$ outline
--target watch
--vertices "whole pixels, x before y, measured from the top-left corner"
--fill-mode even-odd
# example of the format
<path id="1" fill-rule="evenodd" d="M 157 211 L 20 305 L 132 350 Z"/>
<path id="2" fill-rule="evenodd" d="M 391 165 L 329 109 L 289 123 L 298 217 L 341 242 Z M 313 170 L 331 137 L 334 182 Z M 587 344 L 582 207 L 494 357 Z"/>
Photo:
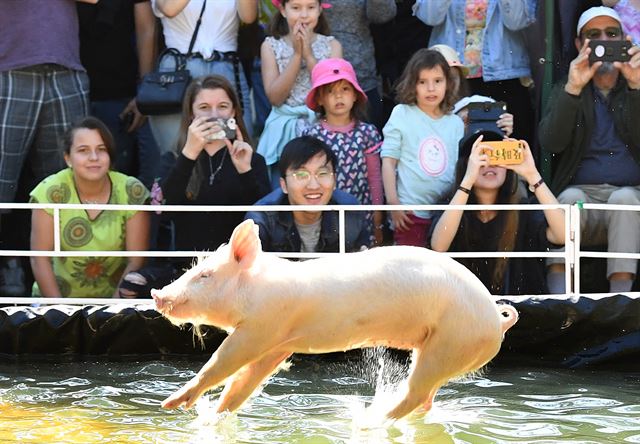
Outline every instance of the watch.
<path id="1" fill-rule="evenodd" d="M 528 188 L 531 193 L 535 193 L 536 190 L 543 184 L 544 184 L 544 180 L 541 178 L 539 181 L 534 184 L 530 184 Z"/>

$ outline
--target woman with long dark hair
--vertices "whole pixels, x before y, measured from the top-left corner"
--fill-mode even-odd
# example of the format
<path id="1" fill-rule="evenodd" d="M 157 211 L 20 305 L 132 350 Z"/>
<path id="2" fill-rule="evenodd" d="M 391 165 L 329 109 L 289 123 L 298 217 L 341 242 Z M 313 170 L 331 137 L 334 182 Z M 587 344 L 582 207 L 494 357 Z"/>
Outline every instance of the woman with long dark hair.
<path id="1" fill-rule="evenodd" d="M 242 117 L 240 102 L 230 82 L 222 76 L 213 75 L 193 80 L 185 93 L 179 139 L 179 150 L 175 165 L 162 186 L 166 204 L 187 205 L 251 205 L 270 191 L 265 161 L 252 147 Z M 191 213 L 171 213 L 177 229 L 175 241 L 177 250 L 214 250 L 229 238 L 235 226 L 243 220 L 244 212 Z M 234 136 L 221 136 L 222 124 L 233 126 L 232 118 L 237 126 Z"/>
<path id="2" fill-rule="evenodd" d="M 533 210 L 513 211 L 483 210 L 467 211 L 450 209 L 446 211 L 435 221 L 431 239 L 431 248 L 437 251 L 547 251 L 554 245 L 564 245 L 564 216 L 562 210 Z M 528 144 L 524 140 L 522 150 L 523 162 L 515 165 L 490 165 L 488 152 L 493 148 L 483 142 L 483 136 L 472 135 L 462 140 L 459 157 L 456 167 L 456 191 L 449 203 L 454 205 L 473 204 L 516 204 L 529 202 L 518 176 L 522 177 L 529 185 L 529 189 L 540 204 L 558 204 L 556 198 L 544 182 L 536 167 Z M 475 273 L 493 294 L 536 294 L 547 293 L 544 276 L 544 261 L 537 258 L 467 258 L 459 260 Z"/>

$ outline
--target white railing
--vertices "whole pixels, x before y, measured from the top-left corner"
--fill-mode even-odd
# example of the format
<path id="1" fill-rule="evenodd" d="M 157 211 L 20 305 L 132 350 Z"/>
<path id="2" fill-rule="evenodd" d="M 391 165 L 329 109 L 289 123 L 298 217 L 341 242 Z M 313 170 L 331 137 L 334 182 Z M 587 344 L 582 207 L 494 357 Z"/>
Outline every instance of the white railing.
<path id="1" fill-rule="evenodd" d="M 552 295 L 557 298 L 571 298 L 580 294 L 580 257 L 600 258 L 619 257 L 640 259 L 640 254 L 606 252 L 582 251 L 580 247 L 580 210 L 607 210 L 640 211 L 640 206 L 583 204 L 569 205 L 564 204 L 552 205 L 521 204 L 481 205 L 446 205 L 328 205 L 324 206 L 306 205 L 295 206 L 298 211 L 337 211 L 339 216 L 339 235 L 340 243 L 339 254 L 345 253 L 345 215 L 346 211 L 437 210 L 453 209 L 470 210 L 520 210 L 529 211 L 551 209 L 560 209 L 564 211 L 565 227 L 565 250 L 560 252 L 526 252 L 522 251 L 506 252 L 454 252 L 442 253 L 455 258 L 512 257 L 529 258 L 563 258 L 565 265 L 565 295 Z M 54 227 L 54 247 L 53 251 L 13 250 L 0 250 L 0 257 L 33 257 L 37 256 L 54 257 L 85 257 L 89 256 L 134 257 L 191 257 L 209 252 L 178 251 L 62 251 L 60 244 L 60 211 L 65 209 L 106 210 L 116 211 L 120 210 L 178 212 L 234 212 L 243 213 L 249 211 L 291 211 L 292 207 L 288 205 L 203 206 L 187 205 L 119 205 L 0 203 L 0 209 L 26 210 L 37 209 L 53 209 Z M 149 304 L 149 300 L 142 299 L 62 298 L 0 297 L 0 304 L 128 304 L 132 305 Z M 287 258 L 313 258 L 334 255 L 338 253 L 268 253 Z M 589 295 L 596 298 L 610 295 L 607 293 Z"/>

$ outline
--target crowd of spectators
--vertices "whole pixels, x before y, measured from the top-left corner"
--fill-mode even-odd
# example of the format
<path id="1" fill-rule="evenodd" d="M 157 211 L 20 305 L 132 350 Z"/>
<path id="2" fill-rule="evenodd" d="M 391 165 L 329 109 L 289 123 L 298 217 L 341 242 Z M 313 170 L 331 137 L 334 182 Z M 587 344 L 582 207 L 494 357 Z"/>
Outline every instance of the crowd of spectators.
<path id="1" fill-rule="evenodd" d="M 5 3 L 0 23 L 4 38 L 0 42 L 0 202 L 106 204 L 253 205 L 534 203 L 581 202 L 640 204 L 640 60 L 638 0 L 556 2 L 555 11 L 546 11 L 541 0 L 25 0 Z M 62 250 L 142 250 L 150 248 L 199 252 L 218 248 L 245 217 L 255 219 L 266 252 L 338 252 L 338 218 L 336 212 L 162 212 L 84 210 L 61 211 L 60 236 Z M 552 251 L 564 247 L 564 219 L 561 211 L 448 211 L 440 212 L 399 211 L 346 213 L 346 251 L 392 244 L 413 245 L 443 251 Z M 190 264 L 188 259 L 101 258 L 97 257 L 21 258 L 0 256 L 0 296 L 148 297 L 149 288 L 168 282 Z M 564 264 L 556 260 L 461 260 L 496 294 L 564 293 Z M 185 94 L 181 113 L 145 116 L 136 107 L 136 89 L 142 77 L 153 70 L 174 71 L 175 53 L 193 78 Z M 615 252 L 640 253 L 640 213 L 632 211 L 590 212 L 581 217 L 586 242 Z M 53 250 L 53 211 L 0 210 L 0 250 Z M 546 37 L 530 30 L 551 12 L 556 14 L 555 54 L 553 79 L 536 79 L 537 52 Z M 609 259 L 606 274 L 612 292 L 631 291 L 637 274 L 637 259 Z M 491 163 L 492 139 L 520 140 L 522 163 L 511 165 Z M 627 61 L 593 61 L 592 41 L 628 41 Z M 478 134 L 470 124 L 469 111 L 476 103 L 504 106 Z M 556 85 L 543 113 L 539 91 L 552 83 Z"/>

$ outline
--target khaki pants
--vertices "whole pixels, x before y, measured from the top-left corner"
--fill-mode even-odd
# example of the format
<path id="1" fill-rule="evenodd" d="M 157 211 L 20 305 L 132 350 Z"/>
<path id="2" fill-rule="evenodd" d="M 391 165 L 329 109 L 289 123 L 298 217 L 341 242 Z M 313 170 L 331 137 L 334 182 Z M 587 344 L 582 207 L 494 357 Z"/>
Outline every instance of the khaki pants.
<path id="1" fill-rule="evenodd" d="M 607 245 L 607 252 L 636 253 L 640 252 L 640 212 L 635 211 L 599 210 L 582 210 L 580 214 L 581 226 L 581 245 L 588 247 Z M 573 204 L 580 200 L 585 203 L 606 204 L 640 205 L 640 186 L 619 187 L 607 184 L 600 185 L 575 185 L 564 190 L 558 197 L 558 201 L 562 204 Z M 637 260 L 629 259 L 609 258 L 607 264 L 607 279 L 614 273 L 623 272 L 637 274 Z M 563 259 L 551 258 L 547 264 L 562 263 Z"/>

